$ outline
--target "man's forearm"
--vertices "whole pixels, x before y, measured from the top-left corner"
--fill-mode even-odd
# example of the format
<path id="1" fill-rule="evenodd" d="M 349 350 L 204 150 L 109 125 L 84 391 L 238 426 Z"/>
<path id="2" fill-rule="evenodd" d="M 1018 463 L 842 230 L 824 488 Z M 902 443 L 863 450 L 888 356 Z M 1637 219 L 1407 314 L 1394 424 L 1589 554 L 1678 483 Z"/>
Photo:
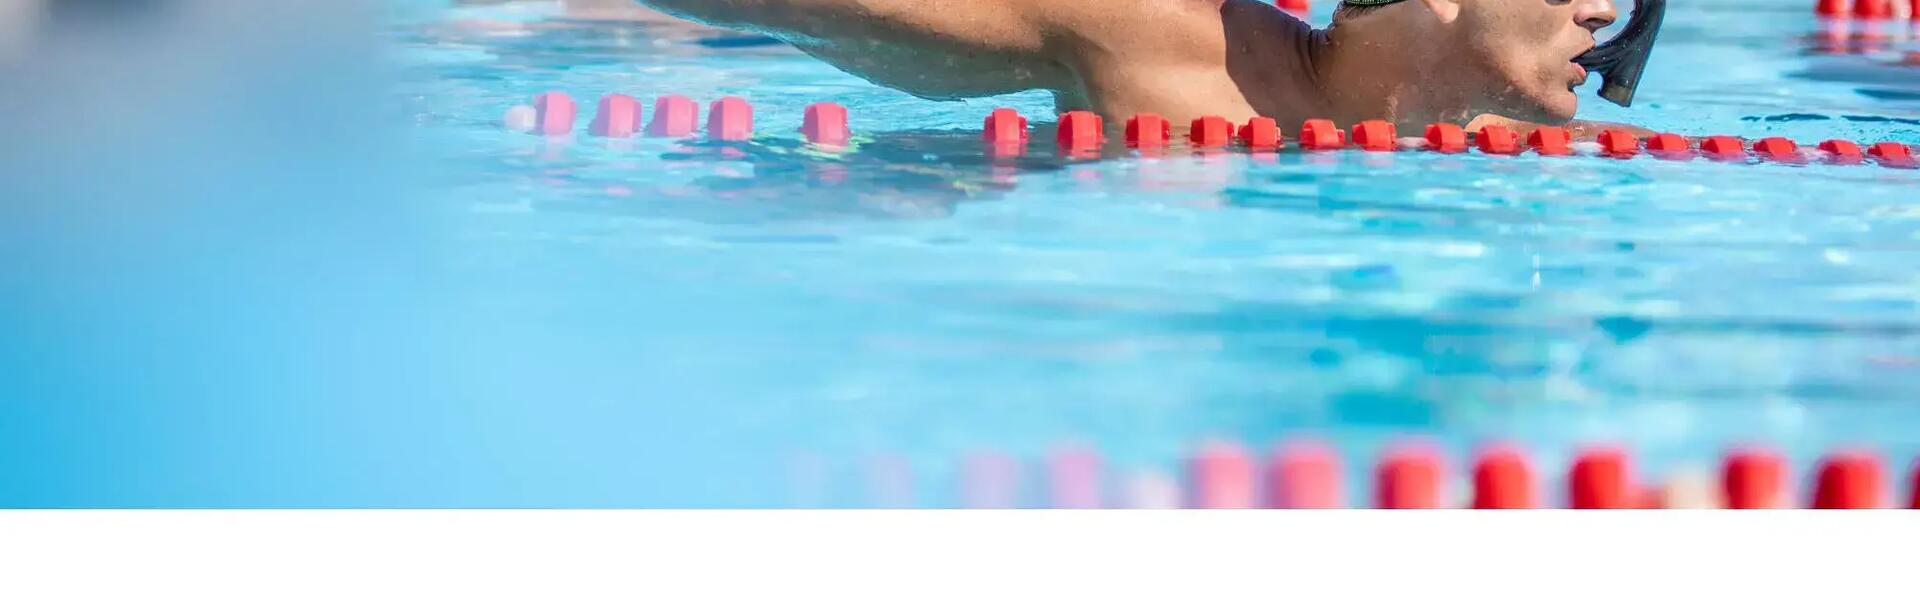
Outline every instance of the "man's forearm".
<path id="1" fill-rule="evenodd" d="M 1654 134 L 1651 130 L 1635 126 L 1623 124 L 1583 120 L 1574 120 L 1559 126 L 1568 130 L 1572 138 L 1584 140 L 1596 138 L 1602 131 L 1613 129 L 1629 131 L 1638 137 L 1645 137 Z M 1532 122 L 1522 121 L 1494 115 L 1482 115 L 1472 120 L 1467 126 L 1468 130 L 1476 132 L 1482 127 L 1488 125 L 1501 125 L 1523 135 L 1541 127 L 1550 126 Z"/>

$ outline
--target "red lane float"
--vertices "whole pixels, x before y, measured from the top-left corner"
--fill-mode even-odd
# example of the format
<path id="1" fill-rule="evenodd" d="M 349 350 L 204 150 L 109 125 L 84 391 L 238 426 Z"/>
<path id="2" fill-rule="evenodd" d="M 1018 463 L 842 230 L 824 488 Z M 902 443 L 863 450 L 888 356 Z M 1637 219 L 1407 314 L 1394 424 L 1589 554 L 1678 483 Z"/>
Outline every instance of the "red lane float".
<path id="1" fill-rule="evenodd" d="M 1019 460 L 1001 452 L 970 452 L 957 467 L 955 505 L 970 508 L 1010 508 L 1036 505 L 1058 508 L 1146 507 L 1327 509 L 1345 506 L 1339 454 L 1323 441 L 1306 439 L 1280 441 L 1261 462 L 1240 443 L 1214 438 L 1197 447 L 1183 462 L 1183 477 L 1175 478 L 1152 466 L 1114 471 L 1129 474 L 1108 491 L 1101 457 L 1088 446 L 1059 447 L 1046 456 L 1039 485 L 1023 483 L 1027 472 Z M 1879 456 L 1868 450 L 1843 450 L 1827 454 L 1810 473 L 1805 495 L 1796 500 L 1788 483 L 1787 461 L 1776 451 L 1754 447 L 1731 449 L 1724 457 L 1716 487 L 1710 475 L 1684 470 L 1655 485 L 1636 485 L 1627 450 L 1613 445 L 1580 448 L 1566 472 L 1565 505 L 1578 509 L 1683 508 L 1779 509 L 1799 506 L 1828 509 L 1893 508 L 1894 492 Z M 1375 508 L 1430 509 L 1462 506 L 1445 488 L 1450 480 L 1441 452 L 1420 440 L 1387 447 L 1374 463 L 1372 491 Z M 1482 449 L 1473 457 L 1467 506 L 1482 509 L 1545 508 L 1540 479 L 1523 448 L 1498 444 Z M 863 472 L 866 503 L 876 507 L 918 507 L 924 499 L 915 496 L 912 471 L 901 454 L 869 455 Z M 1899 496 L 1899 506 L 1920 509 L 1920 461 L 1901 477 L 1911 496 Z M 815 497 L 825 497 L 824 465 L 800 477 Z"/>
<path id="2" fill-rule="evenodd" d="M 1428 150 L 1446 154 L 1461 153 L 1467 151 L 1467 138 L 1463 129 L 1457 125 L 1449 123 L 1435 123 L 1427 126 L 1424 135 Z"/>
<path id="3" fill-rule="evenodd" d="M 1687 139 L 1679 135 L 1670 133 L 1659 133 L 1648 138 L 1645 142 L 1645 147 L 1649 154 L 1659 158 L 1672 160 L 1693 158 L 1692 148 Z"/>
<path id="4" fill-rule="evenodd" d="M 1339 130 L 1331 120 L 1325 119 L 1311 119 L 1304 122 L 1299 138 L 1300 146 L 1303 150 L 1333 150 L 1345 148 L 1346 138 L 1343 132 Z"/>
<path id="5" fill-rule="evenodd" d="M 627 138 L 637 132 L 642 115 L 642 110 L 638 101 L 632 97 L 624 94 L 614 93 L 603 96 L 600 100 L 595 116 L 590 125 L 590 133 L 596 136 L 614 138 Z"/>
<path id="6" fill-rule="evenodd" d="M 1434 509 L 1442 507 L 1443 493 L 1444 464 L 1436 451 L 1420 444 L 1392 449 L 1379 461 L 1375 473 L 1375 507 L 1389 509 Z"/>
<path id="7" fill-rule="evenodd" d="M 1266 507 L 1282 509 L 1335 509 L 1343 506 L 1339 461 L 1335 451 L 1324 444 L 1312 441 L 1297 441 L 1282 444 L 1274 449 L 1268 464 L 1266 479 Z"/>
<path id="8" fill-rule="evenodd" d="M 1396 150 L 1398 138 L 1396 129 L 1392 123 L 1381 120 L 1368 120 L 1354 126 L 1351 135 L 1354 144 L 1363 150 L 1377 152 L 1388 152 Z"/>
<path id="9" fill-rule="evenodd" d="M 1624 450 L 1608 447 L 1586 449 L 1581 451 L 1568 471 L 1567 492 L 1570 507 L 1577 509 L 1627 509 L 1637 506 L 1627 455 Z"/>
<path id="10" fill-rule="evenodd" d="M 1222 441 L 1205 443 L 1189 460 L 1187 473 L 1190 487 L 1189 507 L 1205 509 L 1243 509 L 1256 507 L 1254 463 L 1251 456 L 1239 445 Z"/>
<path id="11" fill-rule="evenodd" d="M 695 135 L 698 131 L 700 117 L 698 104 L 686 97 L 678 95 L 666 95 L 656 99 L 653 116 L 646 128 L 646 135 L 657 137 L 686 137 Z"/>
<path id="12" fill-rule="evenodd" d="M 1639 151 L 1639 141 L 1631 132 L 1615 129 L 1609 129 L 1601 132 L 1597 139 L 1600 144 L 1604 154 L 1612 157 L 1624 159 L 1634 157 Z"/>
<path id="13" fill-rule="evenodd" d="M 715 101 L 710 105 L 707 126 L 708 139 L 715 141 L 737 142 L 751 140 L 754 130 L 753 109 L 745 99 L 735 96 L 727 96 Z"/>
<path id="14" fill-rule="evenodd" d="M 1310 9 L 1310 4 L 1309 0 L 1276 0 L 1275 5 L 1282 10 L 1297 16 L 1306 15 Z"/>
<path id="15" fill-rule="evenodd" d="M 1785 460 L 1778 454 L 1766 449 L 1749 448 L 1732 451 L 1724 459 L 1722 468 L 1723 506 L 1735 509 L 1772 509 L 1785 507 L 1786 488 L 1785 484 L 1786 470 Z"/>
<path id="16" fill-rule="evenodd" d="M 1872 20 L 1886 19 L 1893 16 L 1893 7 L 1892 0 L 1855 0 L 1853 8 L 1853 15 L 1855 19 Z M 1844 0 L 1838 0 L 1839 3 L 1844 4 Z M 1824 5 L 1828 0 L 1823 0 Z"/>
<path id="17" fill-rule="evenodd" d="M 1790 163 L 1799 163 L 1804 161 L 1795 142 L 1782 137 L 1767 137 L 1755 142 L 1752 146 L 1753 153 L 1763 159 L 1777 162 Z"/>
<path id="18" fill-rule="evenodd" d="M 1204 116 L 1191 121 L 1189 129 L 1189 140 L 1194 147 L 1205 149 L 1217 149 L 1229 147 L 1235 132 L 1234 124 L 1221 117 L 1215 116 Z"/>
<path id="19" fill-rule="evenodd" d="M 1815 0 L 1814 11 L 1827 25 L 1846 25 L 1849 19 L 1868 21 L 1901 18 L 1898 7 L 1903 0 Z M 1920 0 L 1907 0 L 1907 19 L 1920 22 Z M 1862 37 L 1881 37 L 1877 31 L 1862 32 Z"/>
<path id="20" fill-rule="evenodd" d="M 1816 469 L 1815 482 L 1811 507 L 1819 509 L 1869 509 L 1884 508 L 1884 478 L 1879 457 L 1864 451 L 1840 451 L 1828 455 Z"/>
<path id="21" fill-rule="evenodd" d="M 1893 142 L 1882 142 L 1873 144 L 1867 152 L 1883 166 L 1902 168 L 1913 168 L 1919 166 L 1909 147 L 1902 144 Z"/>
<path id="22" fill-rule="evenodd" d="M 1102 461 L 1099 455 L 1089 448 L 1069 447 L 1055 451 L 1048 459 L 1047 464 L 1049 507 L 1061 509 L 1098 509 L 1106 506 L 1102 478 Z"/>
<path id="23" fill-rule="evenodd" d="M 1909 492 L 1911 497 L 1908 508 L 1918 510 L 1920 510 L 1920 459 L 1916 459 L 1911 468 L 1912 473 L 1909 479 Z"/>
<path id="24" fill-rule="evenodd" d="M 565 93 L 557 91 L 548 91 L 535 96 L 534 107 L 536 114 L 536 124 L 532 133 L 537 135 L 558 136 L 570 134 L 576 117 L 577 106 L 573 99 Z"/>
<path id="25" fill-rule="evenodd" d="M 1029 133 L 1028 122 L 1026 118 L 1013 109 L 1005 108 L 994 109 L 984 120 L 983 125 L 982 140 L 989 143 L 1023 143 L 1027 141 Z"/>
<path id="26" fill-rule="evenodd" d="M 1105 142 L 1103 120 L 1099 115 L 1086 111 L 1072 111 L 1061 116 L 1056 133 L 1056 142 L 1060 151 L 1077 156 L 1097 155 Z"/>
<path id="27" fill-rule="evenodd" d="M 830 146 L 845 146 L 850 143 L 851 134 L 847 108 L 834 102 L 822 102 L 809 105 L 806 109 L 803 116 L 802 134 L 812 143 Z"/>
<path id="28" fill-rule="evenodd" d="M 1250 151 L 1259 152 L 1269 152 L 1279 150 L 1283 144 L 1283 138 L 1274 119 L 1266 117 L 1254 117 L 1239 129 L 1239 139 Z"/>
<path id="29" fill-rule="evenodd" d="M 1538 127 L 1528 135 L 1528 145 L 1536 152 L 1546 156 L 1566 156 L 1572 154 L 1570 145 L 1571 141 L 1570 133 L 1566 129 L 1555 127 Z"/>
<path id="30" fill-rule="evenodd" d="M 1700 151 L 1710 158 L 1722 160 L 1742 160 L 1746 158 L 1746 150 L 1742 141 L 1738 138 L 1730 136 L 1710 136 L 1701 140 Z"/>
<path id="31" fill-rule="evenodd" d="M 1858 142 L 1832 138 L 1806 150 L 1786 137 L 1767 137 L 1749 144 L 1733 136 L 1708 136 L 1694 146 L 1683 136 L 1665 132 L 1640 140 L 1624 129 L 1607 129 L 1596 137 L 1601 155 L 1627 159 L 1643 151 L 1665 159 L 1686 159 L 1698 153 L 1717 160 L 1760 160 L 1798 165 L 1814 161 L 1837 165 L 1858 164 L 1870 159 L 1887 168 L 1919 168 L 1911 147 L 1897 142 L 1878 142 L 1863 150 Z M 1529 148 L 1547 157 L 1573 154 L 1570 131 L 1556 127 L 1540 127 L 1529 132 L 1524 149 L 1511 129 L 1492 124 L 1471 135 L 1451 123 L 1434 123 L 1425 128 L 1423 149 L 1446 154 L 1465 153 L 1471 144 L 1487 155 L 1512 155 Z M 1284 138 L 1272 118 L 1254 117 L 1241 126 L 1214 115 L 1192 120 L 1188 137 L 1195 150 L 1222 150 L 1238 142 L 1252 153 L 1281 150 Z M 1368 120 L 1352 127 L 1352 140 L 1329 119 L 1305 120 L 1298 142 L 1303 150 L 1320 151 L 1355 147 L 1369 151 L 1396 151 L 1403 146 L 1392 122 Z M 533 104 L 512 106 L 503 116 L 503 127 L 536 135 L 559 136 L 571 133 L 578 107 L 565 92 L 551 91 L 534 96 Z M 1076 157 L 1097 157 L 1105 143 L 1104 122 L 1095 112 L 1077 111 L 1061 115 L 1056 140 L 1063 154 Z M 989 155 L 997 158 L 1021 156 L 1029 139 L 1028 122 L 1013 109 L 995 109 L 983 122 L 982 137 Z M 754 133 L 753 107 L 743 98 L 728 96 L 711 103 L 706 124 L 708 138 L 715 141 L 750 141 Z M 643 129 L 648 136 L 686 137 L 698 133 L 700 121 L 699 105 L 684 96 L 668 95 L 657 98 L 652 118 Z M 843 147 L 851 142 L 848 110 L 835 102 L 822 102 L 807 106 L 800 131 L 809 143 Z M 612 92 L 602 97 L 589 129 L 593 135 L 618 138 L 634 135 L 645 110 L 632 96 Z M 1127 121 L 1127 145 L 1148 151 L 1170 146 L 1171 124 L 1155 114 L 1142 113 Z M 1422 145 L 1422 139 L 1407 138 L 1407 146 Z"/>
<path id="32" fill-rule="evenodd" d="M 1483 153 L 1497 155 L 1514 155 L 1522 152 L 1518 134 L 1504 126 L 1498 125 L 1486 125 L 1476 135 L 1476 145 Z"/>
<path id="33" fill-rule="evenodd" d="M 1472 507 L 1476 509 L 1529 509 L 1539 507 L 1534 487 L 1532 470 L 1525 455 L 1515 448 L 1507 446 L 1497 446 L 1482 451 L 1476 460 L 1474 468 L 1474 491 Z"/>
<path id="34" fill-rule="evenodd" d="M 1014 109 L 1006 108 L 998 108 L 991 112 L 983 121 L 982 140 L 990 157 L 997 158 L 1011 158 L 1023 155 L 1030 135 L 1028 120 Z"/>
<path id="35" fill-rule="evenodd" d="M 1165 149 L 1170 142 L 1171 127 L 1169 121 L 1154 113 L 1139 113 L 1129 119 L 1125 127 L 1126 140 L 1129 147 L 1147 151 Z"/>
<path id="36" fill-rule="evenodd" d="M 1826 155 L 1826 163 L 1844 165 L 1861 163 L 1864 159 L 1864 155 L 1857 143 L 1840 139 L 1829 139 L 1819 144 L 1818 148 Z"/>

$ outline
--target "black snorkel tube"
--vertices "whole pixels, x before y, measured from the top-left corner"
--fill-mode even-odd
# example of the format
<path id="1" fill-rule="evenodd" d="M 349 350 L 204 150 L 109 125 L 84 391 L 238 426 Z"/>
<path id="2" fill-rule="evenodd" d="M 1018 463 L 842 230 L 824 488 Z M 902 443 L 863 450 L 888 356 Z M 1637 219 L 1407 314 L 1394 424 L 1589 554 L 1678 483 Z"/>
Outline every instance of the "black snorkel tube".
<path id="1" fill-rule="evenodd" d="M 1625 108 L 1631 104 L 1663 21 L 1666 0 L 1635 0 L 1635 7 L 1628 23 L 1614 38 L 1575 58 L 1572 63 L 1602 75 L 1603 84 L 1599 91 L 1601 97 Z"/>

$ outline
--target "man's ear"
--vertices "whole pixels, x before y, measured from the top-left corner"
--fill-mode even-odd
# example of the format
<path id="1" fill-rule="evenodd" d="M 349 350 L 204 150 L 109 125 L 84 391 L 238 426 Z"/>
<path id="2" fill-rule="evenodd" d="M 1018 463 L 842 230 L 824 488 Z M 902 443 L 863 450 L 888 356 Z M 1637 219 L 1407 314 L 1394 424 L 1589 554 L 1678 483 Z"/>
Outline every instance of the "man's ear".
<path id="1" fill-rule="evenodd" d="M 1417 0 L 1422 4 L 1442 23 L 1450 24 L 1459 17 L 1461 10 L 1461 3 L 1466 0 Z"/>

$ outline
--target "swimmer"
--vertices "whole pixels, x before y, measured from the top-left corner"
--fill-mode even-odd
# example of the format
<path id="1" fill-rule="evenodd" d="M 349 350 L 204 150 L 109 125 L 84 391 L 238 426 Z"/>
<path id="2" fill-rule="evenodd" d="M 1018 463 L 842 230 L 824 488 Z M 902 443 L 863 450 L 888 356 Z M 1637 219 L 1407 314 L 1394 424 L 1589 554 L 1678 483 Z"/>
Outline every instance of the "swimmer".
<path id="1" fill-rule="evenodd" d="M 1579 102 L 1574 90 L 1594 70 L 1607 76 L 1601 94 L 1616 103 L 1629 104 L 1664 9 L 1664 0 L 1646 0 L 1620 38 L 1596 50 L 1594 34 L 1617 20 L 1613 0 L 1342 0 L 1330 27 L 1320 31 L 1260 0 L 638 0 L 665 12 L 711 25 L 756 31 L 777 37 L 805 52 L 871 82 L 937 101 L 1037 90 L 1051 91 L 1059 110 L 1093 110 L 1112 123 L 1146 111 L 1177 121 L 1215 114 L 1237 121 L 1263 115 L 1296 130 L 1308 118 L 1329 118 L 1342 125 L 1380 118 L 1414 130 L 1432 122 L 1453 122 L 1471 130 L 1496 122 L 1522 133 L 1538 125 L 1566 125 L 1580 137 L 1623 126 L 1572 121 Z"/>

